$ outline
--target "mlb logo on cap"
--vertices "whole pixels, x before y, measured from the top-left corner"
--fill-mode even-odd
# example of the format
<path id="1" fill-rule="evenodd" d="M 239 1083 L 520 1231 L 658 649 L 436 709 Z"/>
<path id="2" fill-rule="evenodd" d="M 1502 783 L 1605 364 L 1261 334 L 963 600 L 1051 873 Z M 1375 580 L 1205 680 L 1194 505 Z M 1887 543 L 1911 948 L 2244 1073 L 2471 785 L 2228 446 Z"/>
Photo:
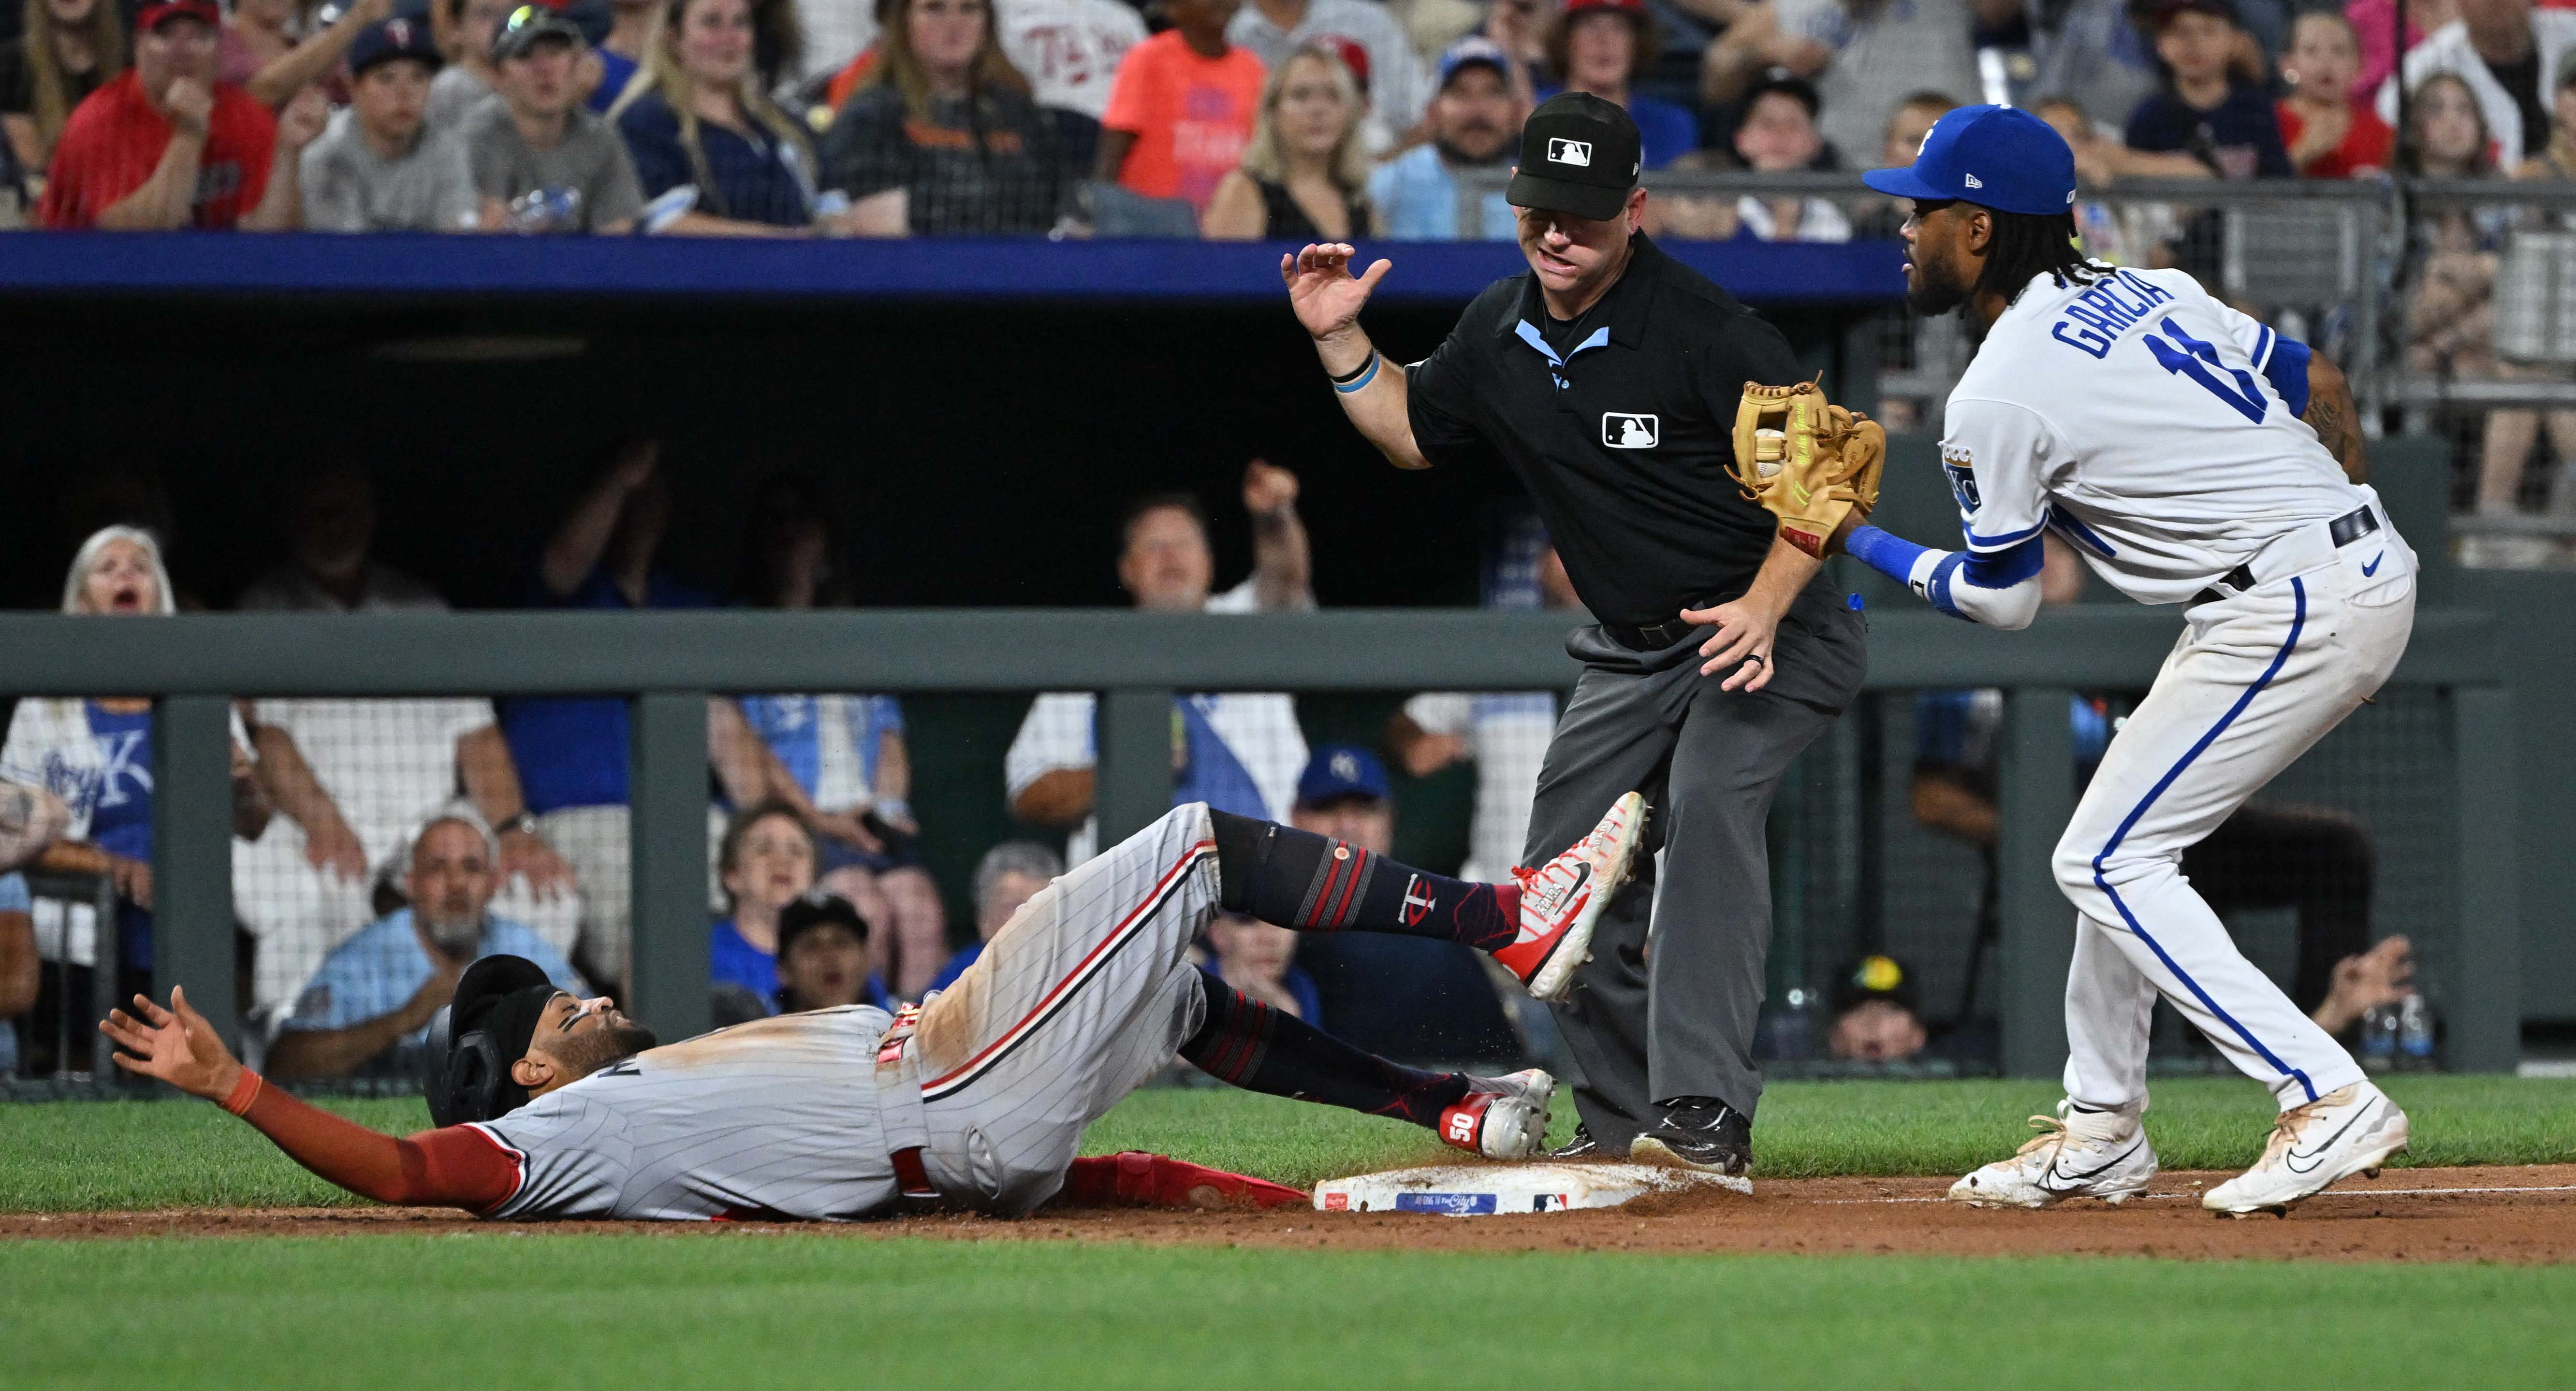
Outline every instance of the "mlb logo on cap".
<path id="1" fill-rule="evenodd" d="M 1590 142 L 1561 138 L 1552 138 L 1548 146 L 1548 158 L 1550 162 L 1579 167 L 1590 167 L 1592 148 Z"/>

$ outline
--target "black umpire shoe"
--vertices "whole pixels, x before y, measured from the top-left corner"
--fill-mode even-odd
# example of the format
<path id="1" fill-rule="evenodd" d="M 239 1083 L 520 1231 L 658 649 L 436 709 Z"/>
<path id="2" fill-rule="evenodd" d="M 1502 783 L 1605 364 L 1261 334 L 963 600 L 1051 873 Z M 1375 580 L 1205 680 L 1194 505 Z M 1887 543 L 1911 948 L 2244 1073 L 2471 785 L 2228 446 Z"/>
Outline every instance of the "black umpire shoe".
<path id="1" fill-rule="evenodd" d="M 1588 1125 L 1579 1123 L 1576 1132 L 1567 1144 L 1549 1153 L 1548 1157 L 1552 1159 L 1592 1159 L 1602 1157 L 1602 1147 L 1588 1129 Z"/>
<path id="2" fill-rule="evenodd" d="M 1658 1123 L 1633 1141 L 1629 1156 L 1636 1161 L 1732 1177 L 1746 1176 L 1753 1159 L 1749 1117 L 1721 1101 L 1706 1097 L 1682 1097 L 1663 1103 L 1664 1115 Z"/>

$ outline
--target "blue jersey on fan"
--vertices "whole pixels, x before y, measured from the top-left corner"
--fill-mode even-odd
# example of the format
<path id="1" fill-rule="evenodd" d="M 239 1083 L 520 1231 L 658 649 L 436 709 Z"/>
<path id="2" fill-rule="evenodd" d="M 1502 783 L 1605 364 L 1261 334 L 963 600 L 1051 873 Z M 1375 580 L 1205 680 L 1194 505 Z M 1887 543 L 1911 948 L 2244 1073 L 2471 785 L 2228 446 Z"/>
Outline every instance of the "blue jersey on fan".
<path id="1" fill-rule="evenodd" d="M 902 711 L 895 697 L 884 695 L 837 696 L 777 694 L 742 697 L 738 702 L 747 721 L 805 793 L 825 811 L 837 811 L 872 800 L 863 794 L 873 787 L 884 734 L 905 732 Z M 839 749 L 844 735 L 856 766 L 834 767 L 827 762 L 827 753 Z"/>

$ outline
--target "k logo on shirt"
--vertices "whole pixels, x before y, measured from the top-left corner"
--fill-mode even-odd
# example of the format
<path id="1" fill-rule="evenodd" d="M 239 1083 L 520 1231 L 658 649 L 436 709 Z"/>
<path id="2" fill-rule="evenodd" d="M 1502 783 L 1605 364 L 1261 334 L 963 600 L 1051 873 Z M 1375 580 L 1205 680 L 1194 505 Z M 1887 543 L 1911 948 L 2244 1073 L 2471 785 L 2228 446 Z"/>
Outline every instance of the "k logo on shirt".
<path id="1" fill-rule="evenodd" d="M 1602 419 L 1602 442 L 1605 447 L 1619 449 L 1650 449 L 1657 445 L 1659 438 L 1659 417 L 1654 414 L 1605 413 Z"/>

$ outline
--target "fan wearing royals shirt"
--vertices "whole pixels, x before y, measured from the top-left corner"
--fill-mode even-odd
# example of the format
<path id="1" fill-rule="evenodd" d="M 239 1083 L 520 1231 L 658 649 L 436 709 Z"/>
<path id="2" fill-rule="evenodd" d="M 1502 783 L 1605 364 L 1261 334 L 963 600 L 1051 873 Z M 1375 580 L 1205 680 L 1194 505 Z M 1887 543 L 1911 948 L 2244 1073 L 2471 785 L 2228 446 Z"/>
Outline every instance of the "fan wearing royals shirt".
<path id="1" fill-rule="evenodd" d="M 327 109 L 319 93 L 308 88 L 275 117 L 240 88 L 213 80 L 222 14 L 214 0 L 147 0 L 136 17 L 134 66 L 85 100 L 69 119 L 54 156 L 40 217 L 47 228 L 127 230 L 291 230 L 301 222 L 298 165 L 301 150 L 320 134 Z"/>

